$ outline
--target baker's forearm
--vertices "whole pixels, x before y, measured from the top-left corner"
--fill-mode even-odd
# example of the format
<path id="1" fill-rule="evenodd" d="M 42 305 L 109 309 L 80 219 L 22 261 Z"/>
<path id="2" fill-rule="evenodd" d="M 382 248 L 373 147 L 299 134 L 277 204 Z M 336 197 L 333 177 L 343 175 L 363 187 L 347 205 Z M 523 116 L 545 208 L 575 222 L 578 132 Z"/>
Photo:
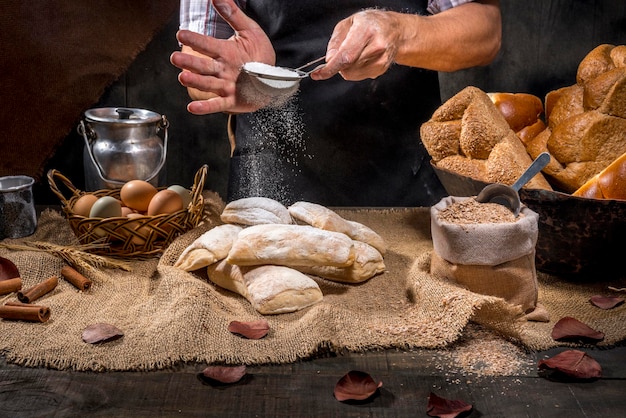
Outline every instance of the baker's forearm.
<path id="1" fill-rule="evenodd" d="M 469 3 L 432 16 L 420 16 L 397 13 L 398 27 L 404 29 L 399 40 L 399 46 L 394 61 L 399 64 L 439 71 L 451 71 L 488 64 L 494 59 L 500 49 L 501 37 L 501 22 L 498 1 L 488 0 L 481 2 Z"/>

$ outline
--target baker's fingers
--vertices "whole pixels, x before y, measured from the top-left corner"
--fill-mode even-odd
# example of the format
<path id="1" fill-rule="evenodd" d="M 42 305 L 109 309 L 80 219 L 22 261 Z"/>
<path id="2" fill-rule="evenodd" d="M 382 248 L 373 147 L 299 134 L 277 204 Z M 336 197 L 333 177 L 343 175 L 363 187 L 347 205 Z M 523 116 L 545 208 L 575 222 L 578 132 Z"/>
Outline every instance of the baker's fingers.
<path id="1" fill-rule="evenodd" d="M 355 14 L 339 22 L 335 27 L 332 35 L 328 43 L 326 57 L 327 59 L 326 64 L 323 68 L 312 73 L 311 77 L 316 80 L 320 80 L 327 79 L 344 70 L 351 68 L 359 59 L 367 45 L 367 40 L 364 36 L 363 31 L 359 29 L 358 21 L 355 20 Z"/>
<path id="2" fill-rule="evenodd" d="M 199 53 L 215 59 L 220 56 L 220 44 L 224 42 L 224 40 L 222 40 L 187 30 L 182 29 L 177 32 L 176 37 L 177 39 L 182 45 L 187 46 Z"/>
<path id="3" fill-rule="evenodd" d="M 175 66 L 182 70 L 186 70 L 201 75 L 218 75 L 223 68 L 223 65 L 219 62 L 213 59 L 209 59 L 205 57 L 195 56 L 194 55 L 181 52 L 173 52 L 170 57 L 170 62 Z"/>
<path id="4" fill-rule="evenodd" d="M 233 108 L 234 98 L 217 96 L 210 99 L 190 102 L 187 107 L 187 110 L 191 113 L 197 115 L 204 115 L 229 111 Z"/>
<path id="5" fill-rule="evenodd" d="M 203 92 L 211 93 L 222 96 L 234 95 L 236 90 L 235 82 L 218 77 L 209 75 L 201 75 L 188 71 L 182 71 L 178 77 L 180 84 L 188 88 L 193 88 Z"/>

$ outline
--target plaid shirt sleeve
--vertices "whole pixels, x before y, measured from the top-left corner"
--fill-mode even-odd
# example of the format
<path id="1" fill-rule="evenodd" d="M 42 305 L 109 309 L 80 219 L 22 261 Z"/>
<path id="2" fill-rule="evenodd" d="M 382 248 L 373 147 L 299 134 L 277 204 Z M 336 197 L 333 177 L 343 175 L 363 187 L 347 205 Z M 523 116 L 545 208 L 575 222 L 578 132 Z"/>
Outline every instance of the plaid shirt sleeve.
<path id="1" fill-rule="evenodd" d="M 446 10 L 463 4 L 471 2 L 475 0 L 429 0 L 427 8 L 428 12 L 432 14 L 436 14 Z"/>
<path id="2" fill-rule="evenodd" d="M 222 39 L 228 38 L 234 34 L 233 30 L 219 15 L 214 9 L 210 0 L 180 0 L 180 29 L 184 29 Z M 235 3 L 243 10 L 245 10 L 246 0 L 235 0 Z"/>
<path id="3" fill-rule="evenodd" d="M 180 0 L 180 28 L 211 36 L 222 39 L 228 38 L 235 33 L 232 29 L 219 15 L 215 10 L 209 0 Z M 436 14 L 451 8 L 474 1 L 475 0 L 429 0 L 427 10 L 432 14 Z M 243 10 L 245 10 L 247 0 L 235 0 L 235 3 Z"/>

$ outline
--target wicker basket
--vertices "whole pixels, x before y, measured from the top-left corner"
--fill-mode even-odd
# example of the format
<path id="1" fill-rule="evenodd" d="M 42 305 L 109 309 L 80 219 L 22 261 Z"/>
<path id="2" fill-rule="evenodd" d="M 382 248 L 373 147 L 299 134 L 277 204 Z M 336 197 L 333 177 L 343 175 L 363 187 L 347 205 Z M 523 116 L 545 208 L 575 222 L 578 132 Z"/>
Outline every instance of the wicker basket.
<path id="1" fill-rule="evenodd" d="M 88 193 L 77 189 L 70 180 L 55 169 L 50 170 L 47 175 L 49 184 L 52 191 L 61 201 L 63 211 L 67 218 L 73 231 L 82 244 L 105 243 L 104 247 L 90 250 L 90 252 L 102 255 L 126 258 L 150 258 L 158 255 L 179 235 L 199 225 L 204 213 L 204 204 L 202 193 L 207 172 L 209 167 L 205 164 L 197 171 L 191 191 L 191 201 L 187 208 L 170 214 L 164 214 L 153 216 L 144 216 L 132 218 L 121 217 L 107 218 L 90 218 L 74 214 L 73 209 L 75 203 L 82 196 Z M 103 189 L 89 193 L 99 197 L 110 196 L 120 199 L 119 189 Z M 57 185 L 57 180 L 63 183 L 72 194 L 68 200 Z"/>

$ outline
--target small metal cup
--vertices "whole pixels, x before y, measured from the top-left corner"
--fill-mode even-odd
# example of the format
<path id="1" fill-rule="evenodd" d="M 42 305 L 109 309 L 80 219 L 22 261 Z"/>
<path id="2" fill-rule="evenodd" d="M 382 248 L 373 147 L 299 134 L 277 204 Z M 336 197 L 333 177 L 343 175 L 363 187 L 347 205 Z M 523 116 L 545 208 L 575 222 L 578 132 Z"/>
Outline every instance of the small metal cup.
<path id="1" fill-rule="evenodd" d="M 16 176 L 10 176 L 0 177 L 0 239 L 11 238 L 19 238 L 29 236 L 35 231 L 37 224 L 37 218 L 34 203 L 32 189 L 34 182 L 34 178 L 23 175 L 18 175 Z"/>

